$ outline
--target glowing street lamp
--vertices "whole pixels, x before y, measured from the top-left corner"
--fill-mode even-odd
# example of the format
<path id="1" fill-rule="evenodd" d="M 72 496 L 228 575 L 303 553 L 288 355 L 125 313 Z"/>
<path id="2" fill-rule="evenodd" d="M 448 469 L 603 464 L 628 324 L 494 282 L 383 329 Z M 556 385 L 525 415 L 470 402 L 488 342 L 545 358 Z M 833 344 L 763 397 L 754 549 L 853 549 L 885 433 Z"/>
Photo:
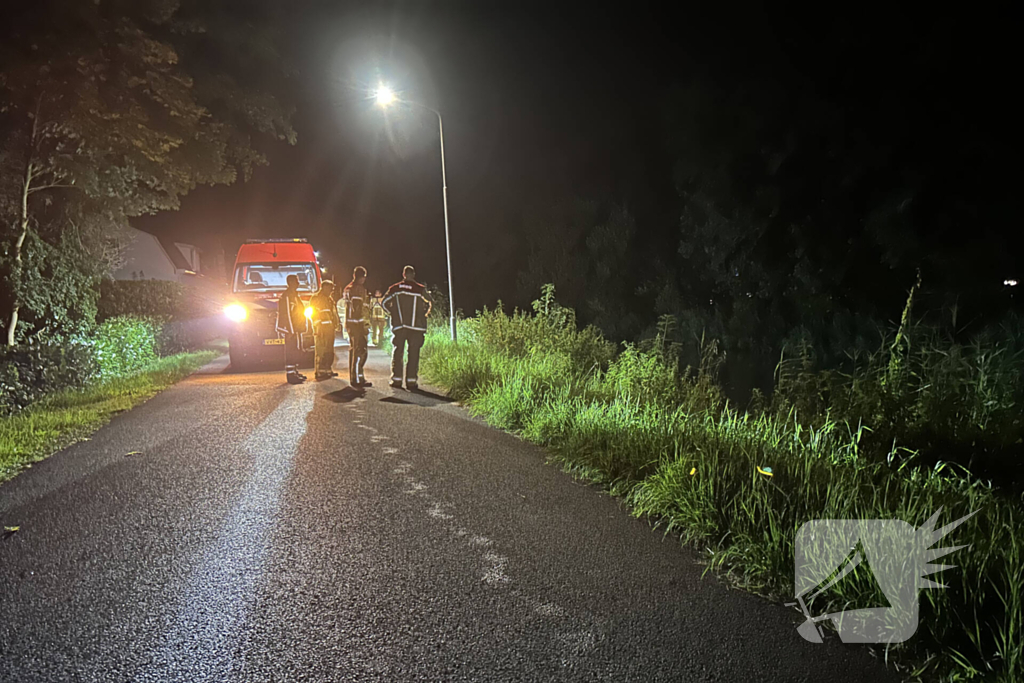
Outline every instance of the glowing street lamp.
<path id="1" fill-rule="evenodd" d="M 443 124 L 440 112 L 425 105 L 410 101 L 402 100 L 402 102 L 428 110 L 437 116 L 439 123 L 443 196 L 445 227 L 446 249 L 448 275 L 450 320 L 451 337 L 453 341 L 457 341 L 457 336 L 451 265 L 451 258 L 447 198 L 447 188 L 444 155 Z M 399 100 L 392 89 L 382 84 L 377 89 L 375 95 L 377 104 L 383 108 Z"/>
<path id="2" fill-rule="evenodd" d="M 396 98 L 394 92 L 389 88 L 385 86 L 380 86 L 376 92 L 376 100 L 378 105 L 382 106 L 386 106 L 394 102 Z"/>

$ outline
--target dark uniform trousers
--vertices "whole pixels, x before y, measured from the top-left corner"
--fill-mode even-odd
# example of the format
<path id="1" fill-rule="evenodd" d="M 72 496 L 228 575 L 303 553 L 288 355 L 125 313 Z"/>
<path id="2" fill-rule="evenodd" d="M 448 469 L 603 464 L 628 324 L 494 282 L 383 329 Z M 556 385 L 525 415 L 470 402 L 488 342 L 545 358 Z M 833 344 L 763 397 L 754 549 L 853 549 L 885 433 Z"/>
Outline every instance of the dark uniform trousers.
<path id="1" fill-rule="evenodd" d="M 284 333 L 284 351 L 286 372 L 295 371 L 301 360 L 301 356 L 299 348 L 299 335 L 287 333 Z"/>
<path id="2" fill-rule="evenodd" d="M 401 382 L 403 377 L 403 360 L 406 344 L 408 344 L 408 361 L 405 371 L 406 383 L 417 383 L 420 351 L 424 343 L 425 332 L 403 328 L 394 331 L 393 341 L 392 372 L 392 381 Z"/>
<path id="3" fill-rule="evenodd" d="M 335 329 L 333 324 L 329 322 L 317 322 L 315 326 L 315 363 L 314 368 L 315 374 L 328 374 L 332 372 L 335 358 L 334 346 L 335 340 Z"/>
<path id="4" fill-rule="evenodd" d="M 364 380 L 364 368 L 368 355 L 367 340 L 368 330 L 365 322 L 346 324 L 350 344 L 349 355 L 349 378 L 350 384 L 355 384 Z"/>

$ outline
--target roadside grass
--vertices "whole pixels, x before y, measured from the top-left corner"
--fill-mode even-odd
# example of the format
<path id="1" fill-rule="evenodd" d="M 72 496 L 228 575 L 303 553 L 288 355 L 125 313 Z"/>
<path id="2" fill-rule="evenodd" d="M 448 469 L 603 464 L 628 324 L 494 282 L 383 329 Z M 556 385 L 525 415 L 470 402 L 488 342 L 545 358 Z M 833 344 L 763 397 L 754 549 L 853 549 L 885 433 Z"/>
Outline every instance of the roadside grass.
<path id="1" fill-rule="evenodd" d="M 214 351 L 199 351 L 179 354 L 158 359 L 136 374 L 102 380 L 83 388 L 54 393 L 13 416 L 0 418 L 0 482 L 11 479 L 21 471 L 66 446 L 83 439 L 107 422 L 115 415 L 131 408 L 187 376 L 216 357 L 218 353 Z"/>
<path id="2" fill-rule="evenodd" d="M 393 334 L 389 325 L 381 335 L 381 344 L 378 348 L 390 357 L 393 353 L 394 346 L 392 341 Z"/>
<path id="3" fill-rule="evenodd" d="M 937 528 L 977 510 L 938 547 L 971 544 L 943 560 L 956 568 L 930 577 L 949 588 L 920 590 L 920 627 L 911 642 L 886 648 L 884 658 L 908 679 L 959 681 L 982 678 L 1004 682 L 1024 680 L 1024 508 L 1020 496 L 1008 495 L 950 462 L 926 460 L 892 440 L 881 450 L 858 409 L 854 423 L 827 409 L 805 419 L 793 405 L 800 397 L 792 381 L 785 392 L 786 405 L 740 412 L 725 401 L 715 376 L 721 360 L 713 344 L 705 345 L 701 367 L 680 369 L 663 337 L 642 348 L 628 345 L 619 354 L 594 330 L 577 330 L 572 312 L 557 306 L 548 290 L 531 315 L 487 311 L 461 323 L 458 345 L 439 332 L 429 333 L 424 350 L 424 376 L 493 424 L 546 447 L 552 458 L 568 470 L 625 498 L 636 516 L 644 516 L 704 553 L 710 568 L 723 571 L 741 587 L 778 599 L 792 600 L 795 532 L 803 523 L 815 519 L 899 519 L 920 527 L 941 508 Z M 815 614 L 843 611 L 851 606 L 885 605 L 871 576 L 856 573 L 814 602 Z M 887 388 L 893 387 L 892 362 L 888 363 Z M 918 401 L 922 392 L 906 391 Z"/>

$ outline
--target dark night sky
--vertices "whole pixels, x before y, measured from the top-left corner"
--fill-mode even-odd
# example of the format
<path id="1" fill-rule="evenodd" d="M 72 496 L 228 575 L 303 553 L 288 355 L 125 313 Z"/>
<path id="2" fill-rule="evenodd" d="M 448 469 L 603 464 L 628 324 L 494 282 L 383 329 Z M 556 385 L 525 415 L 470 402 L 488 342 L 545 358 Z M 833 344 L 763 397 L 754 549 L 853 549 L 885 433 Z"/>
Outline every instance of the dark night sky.
<path id="1" fill-rule="evenodd" d="M 409 99 L 436 106 L 444 115 L 456 303 L 469 312 L 499 298 L 514 302 L 515 276 L 526 253 L 518 233 L 523 211 L 571 194 L 640 198 L 632 208 L 642 231 L 671 234 L 672 163 L 660 139 L 665 89 L 698 69 L 720 78 L 763 73 L 794 88 L 809 88 L 824 96 L 857 104 L 893 97 L 897 106 L 919 106 L 929 88 L 963 89 L 965 99 L 988 109 L 986 116 L 968 115 L 966 125 L 1012 117 L 1010 88 L 997 86 L 1010 70 L 996 46 L 1007 29 L 996 17 L 900 16 L 852 5 L 835 16 L 799 14 L 776 8 L 772 15 L 720 4 L 671 14 L 651 9 L 601 9 L 557 3 L 357 3 L 299 2 L 282 29 L 289 55 L 299 71 L 294 79 L 299 145 L 270 148 L 270 166 L 259 170 L 248 184 L 200 189 L 185 199 L 181 211 L 138 221 L 139 226 L 202 242 L 217 237 L 233 260 L 233 248 L 245 237 L 306 236 L 323 252 L 333 276 L 344 281 L 356 263 L 370 268 L 370 285 L 383 287 L 399 278 L 401 265 L 414 263 L 423 282 L 441 284 L 445 279 L 443 216 L 436 120 L 428 113 L 414 110 L 383 113 L 366 99 L 370 86 L 383 79 Z M 924 65 L 913 62 L 932 45 L 934 53 Z M 936 116 L 961 116 L 971 105 L 955 112 L 935 110 Z"/>

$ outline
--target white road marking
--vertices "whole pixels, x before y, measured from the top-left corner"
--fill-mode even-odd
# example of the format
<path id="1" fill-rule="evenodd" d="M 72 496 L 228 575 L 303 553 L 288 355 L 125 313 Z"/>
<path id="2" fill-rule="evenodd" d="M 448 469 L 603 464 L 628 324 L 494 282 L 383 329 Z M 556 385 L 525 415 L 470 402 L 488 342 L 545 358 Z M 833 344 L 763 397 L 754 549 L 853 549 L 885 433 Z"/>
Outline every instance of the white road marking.
<path id="1" fill-rule="evenodd" d="M 453 515 L 446 512 L 445 511 L 440 503 L 434 503 L 428 511 L 428 515 L 437 519 L 446 520 L 454 519 Z"/>
<path id="2" fill-rule="evenodd" d="M 511 582 L 505 571 L 508 562 L 507 558 L 492 552 L 484 553 L 483 559 L 491 565 L 486 568 L 482 578 L 484 582 L 491 585 L 507 583 Z"/>
<path id="3" fill-rule="evenodd" d="M 560 633 L 556 636 L 562 650 L 561 665 L 566 668 L 571 667 L 594 651 L 603 636 L 598 635 L 602 629 L 601 622 L 586 614 L 574 615 L 555 603 L 538 600 L 509 586 L 513 583 L 508 571 L 509 559 L 505 556 L 493 551 L 494 541 L 483 535 L 474 534 L 462 527 L 447 524 L 448 532 L 455 538 L 464 538 L 472 548 L 482 551 L 481 559 L 485 565 L 481 578 L 484 583 L 495 588 L 505 590 L 518 601 L 522 602 L 540 618 L 563 621 L 554 628 Z M 413 468 L 412 462 L 400 461 L 392 472 L 400 477 L 408 487 L 404 492 L 411 495 L 417 495 L 427 500 L 426 515 L 441 522 L 450 522 L 455 519 L 454 506 L 431 499 L 427 493 L 428 486 L 408 475 Z M 398 448 L 382 447 L 383 454 L 393 455 L 398 453 Z M 370 440 L 378 444 L 389 437 L 375 434 Z"/>
<path id="4" fill-rule="evenodd" d="M 407 478 L 407 483 L 409 484 L 410 488 L 404 492 L 410 494 L 416 494 L 420 493 L 428 488 L 426 485 L 420 482 Z"/>

